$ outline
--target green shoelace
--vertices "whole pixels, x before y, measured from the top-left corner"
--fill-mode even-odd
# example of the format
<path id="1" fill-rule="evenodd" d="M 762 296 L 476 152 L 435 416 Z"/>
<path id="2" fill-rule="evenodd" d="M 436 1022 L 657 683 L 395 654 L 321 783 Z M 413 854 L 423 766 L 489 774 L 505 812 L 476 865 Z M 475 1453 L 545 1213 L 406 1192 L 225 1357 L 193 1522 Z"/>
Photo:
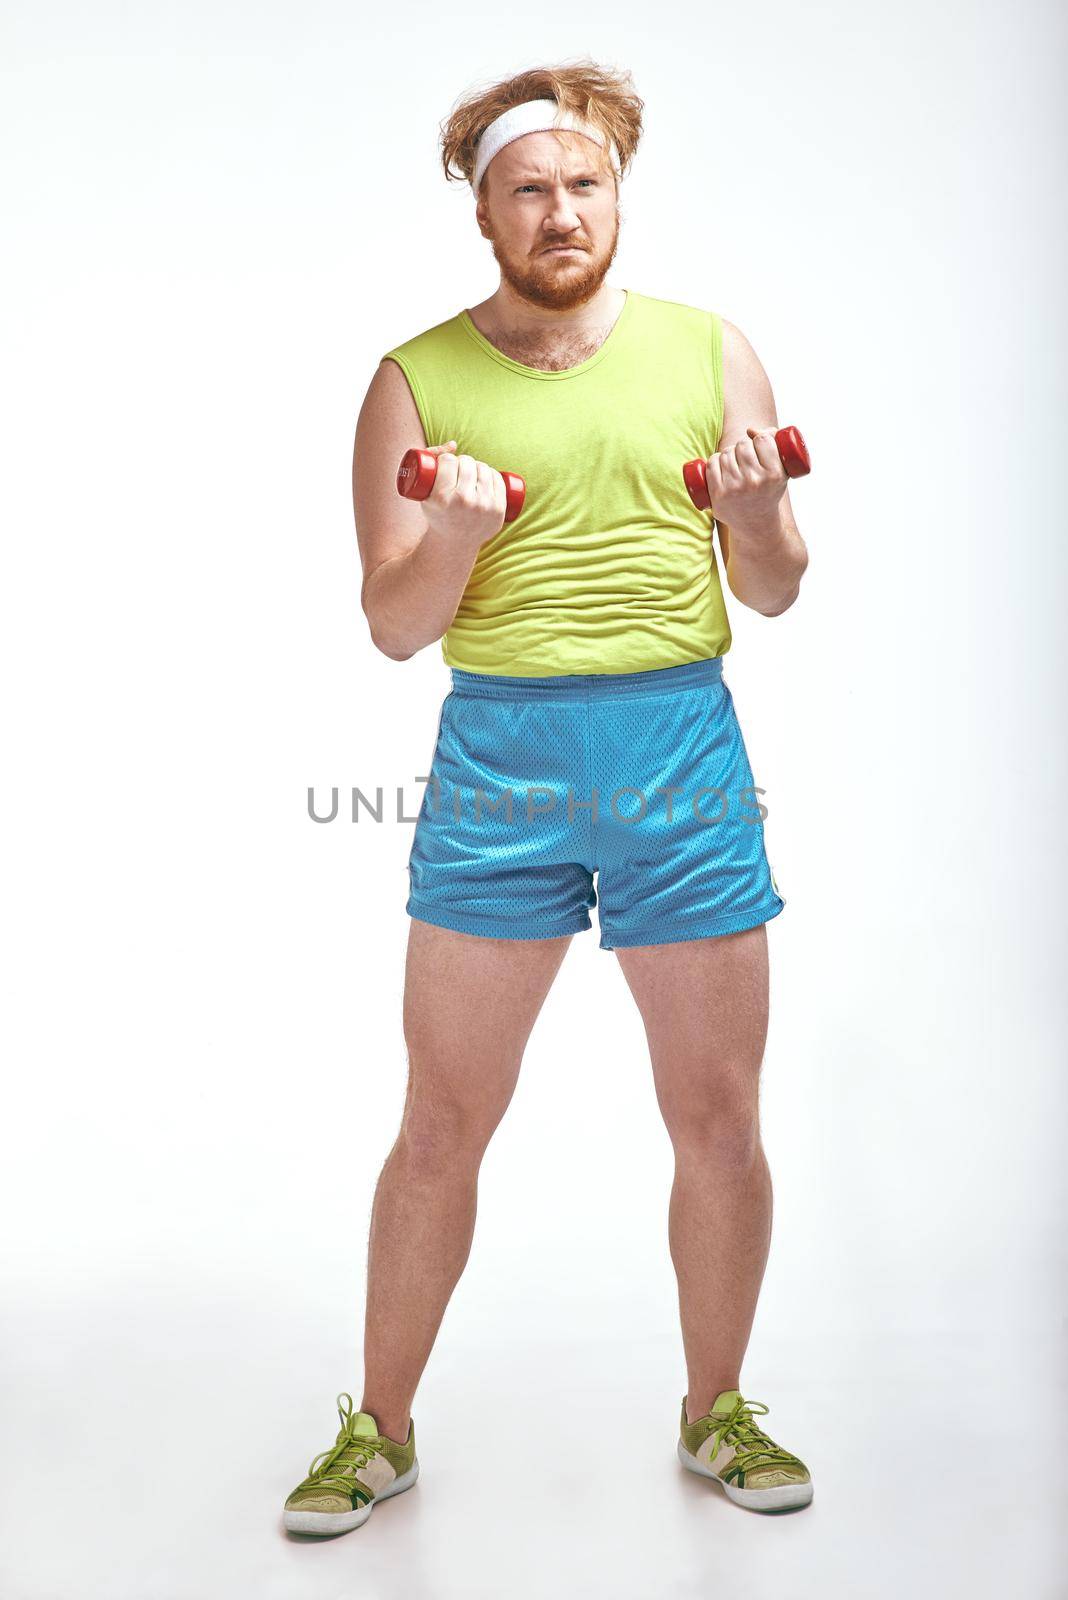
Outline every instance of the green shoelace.
<path id="1" fill-rule="evenodd" d="M 723 1418 L 719 1412 L 710 1412 L 705 1420 L 713 1419 L 713 1426 L 708 1430 L 715 1440 L 712 1458 L 726 1442 L 735 1446 L 736 1453 L 723 1474 L 726 1479 L 744 1479 L 745 1475 L 762 1468 L 793 1467 L 804 1469 L 804 1463 L 795 1455 L 778 1446 L 753 1420 L 754 1412 L 766 1415 L 771 1408 L 760 1402 L 740 1398 Z"/>
<path id="2" fill-rule="evenodd" d="M 355 1487 L 365 1500 L 370 1498 L 370 1490 L 354 1479 L 357 1468 L 366 1464 L 383 1449 L 381 1442 L 365 1437 L 354 1437 L 350 1431 L 354 1415 L 352 1397 L 346 1392 L 341 1392 L 336 1401 L 342 1427 L 335 1445 L 314 1458 L 309 1468 L 308 1475 L 298 1488 L 302 1490 L 310 1487 L 337 1490 L 349 1496 Z M 348 1402 L 347 1410 L 342 1407 L 343 1400 Z"/>

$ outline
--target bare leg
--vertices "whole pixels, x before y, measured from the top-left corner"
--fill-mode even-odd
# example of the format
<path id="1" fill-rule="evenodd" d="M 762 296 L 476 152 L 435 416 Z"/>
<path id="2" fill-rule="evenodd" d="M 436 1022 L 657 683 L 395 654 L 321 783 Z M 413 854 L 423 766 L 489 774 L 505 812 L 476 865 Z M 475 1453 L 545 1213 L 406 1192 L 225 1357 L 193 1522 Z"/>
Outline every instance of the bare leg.
<path id="1" fill-rule="evenodd" d="M 719 1391 L 738 1386 L 770 1245 L 773 1202 L 771 1180 L 759 1133 L 759 1077 L 768 1027 L 768 958 L 766 929 L 762 926 L 740 933 L 666 945 L 616 950 L 617 957 L 643 1017 L 658 1100 L 675 1152 L 675 1173 L 669 1208 L 669 1244 L 678 1282 L 682 1334 L 688 1372 L 687 1417 L 691 1421 L 706 1413 Z"/>
<path id="2" fill-rule="evenodd" d="M 384 1435 L 401 1442 L 407 1437 L 410 1406 L 450 1298 L 469 1256 L 475 1223 L 478 1174 L 484 1152 L 512 1097 L 529 1034 L 573 936 L 544 940 L 489 939 L 440 928 L 413 918 L 410 922 L 403 1014 L 409 1073 L 401 1128 L 375 1188 L 370 1228 L 364 1350 L 365 1380 L 361 1408 L 373 1413 Z"/>

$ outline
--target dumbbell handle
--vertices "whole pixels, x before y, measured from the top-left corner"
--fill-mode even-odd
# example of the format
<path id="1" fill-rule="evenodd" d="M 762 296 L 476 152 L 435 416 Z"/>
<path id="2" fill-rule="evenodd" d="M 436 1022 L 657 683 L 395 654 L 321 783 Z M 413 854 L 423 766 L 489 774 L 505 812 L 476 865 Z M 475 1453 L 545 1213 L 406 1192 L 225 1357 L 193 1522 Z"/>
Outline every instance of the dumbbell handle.
<path id="1" fill-rule="evenodd" d="M 796 427 L 790 426 L 779 429 L 773 436 L 788 478 L 794 478 L 806 475 L 811 471 L 810 457 L 802 435 Z M 700 510 L 710 510 L 710 502 L 705 471 L 706 461 L 699 458 L 685 463 L 682 470 L 686 487 L 696 508 Z"/>
<path id="2" fill-rule="evenodd" d="M 399 467 L 397 477 L 397 490 L 403 496 L 417 500 L 425 500 L 431 493 L 436 477 L 438 458 L 427 450 L 413 448 L 406 452 Z M 506 504 L 505 523 L 511 522 L 519 515 L 523 507 L 525 496 L 525 481 L 517 475 L 509 472 L 502 472 L 506 491 Z"/>

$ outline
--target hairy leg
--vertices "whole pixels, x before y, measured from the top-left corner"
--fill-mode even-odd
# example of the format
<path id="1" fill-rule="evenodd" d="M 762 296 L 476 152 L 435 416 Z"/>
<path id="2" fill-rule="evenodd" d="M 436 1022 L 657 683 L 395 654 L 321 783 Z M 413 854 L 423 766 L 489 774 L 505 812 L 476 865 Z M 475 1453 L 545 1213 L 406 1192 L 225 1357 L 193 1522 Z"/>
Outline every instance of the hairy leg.
<path id="1" fill-rule="evenodd" d="M 385 1436 L 401 1441 L 407 1437 L 410 1406 L 450 1298 L 469 1256 L 475 1223 L 478 1174 L 484 1152 L 511 1099 L 529 1034 L 574 935 L 544 940 L 489 939 L 442 928 L 412 918 L 407 951 L 403 1019 L 408 1058 L 408 1082 L 400 1132 L 379 1177 L 371 1214 L 364 1347 L 365 1379 L 361 1409 L 372 1412 Z"/>
<path id="2" fill-rule="evenodd" d="M 766 928 L 762 925 L 740 933 L 659 946 L 619 949 L 615 952 L 642 1016 L 649 1045 L 657 1097 L 675 1151 L 675 1172 L 669 1207 L 669 1244 L 678 1282 L 681 1326 L 688 1373 L 687 1416 L 690 1421 L 704 1414 L 720 1391 L 738 1386 L 770 1245 L 773 1202 L 771 1179 L 759 1132 L 759 1077 L 768 1027 L 768 954 Z"/>

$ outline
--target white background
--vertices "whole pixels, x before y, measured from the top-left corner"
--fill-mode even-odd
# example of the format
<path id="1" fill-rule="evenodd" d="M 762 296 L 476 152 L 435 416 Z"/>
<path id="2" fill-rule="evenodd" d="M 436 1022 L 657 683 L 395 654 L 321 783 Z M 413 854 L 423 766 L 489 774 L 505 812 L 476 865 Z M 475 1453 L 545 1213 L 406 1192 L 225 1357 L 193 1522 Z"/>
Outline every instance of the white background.
<path id="1" fill-rule="evenodd" d="M 3 55 L 3 650 L 5 921 L 3 1592 L 7 1600 L 184 1600 L 188 1597 L 750 1596 L 1057 1595 L 1063 1283 L 1057 1220 L 1063 1106 L 1065 217 L 1063 203 L 1063 14 L 1052 4 L 657 6 L 406 8 L 200 4 L 7 6 Z M 511 72 L 584 55 L 634 71 L 648 129 L 623 194 L 623 239 L 609 282 L 722 312 L 750 337 L 815 464 L 792 498 L 812 556 L 800 603 L 775 621 L 733 607 L 728 676 L 769 811 L 766 841 L 788 910 L 770 926 L 774 1001 L 762 1110 L 775 1187 L 775 1236 L 742 1387 L 771 1406 L 768 1429 L 813 1468 L 815 1504 L 792 1518 L 751 1517 L 679 1468 L 673 1452 L 685 1376 L 665 1227 L 672 1153 L 656 1107 L 641 1026 L 614 958 L 579 934 L 535 1030 L 515 1100 L 483 1164 L 476 1243 L 414 1405 L 423 1478 L 351 1537 L 312 1545 L 280 1531 L 281 1501 L 336 1432 L 335 1392 L 359 1393 L 366 1232 L 373 1186 L 399 1122 L 405 1069 L 400 1013 L 410 823 L 312 825 L 305 790 L 406 785 L 412 814 L 448 678 L 436 646 L 399 665 L 373 651 L 361 612 L 349 482 L 354 417 L 382 352 L 492 292 L 498 276 L 466 186 L 444 184 L 436 132 L 458 95 Z"/>

